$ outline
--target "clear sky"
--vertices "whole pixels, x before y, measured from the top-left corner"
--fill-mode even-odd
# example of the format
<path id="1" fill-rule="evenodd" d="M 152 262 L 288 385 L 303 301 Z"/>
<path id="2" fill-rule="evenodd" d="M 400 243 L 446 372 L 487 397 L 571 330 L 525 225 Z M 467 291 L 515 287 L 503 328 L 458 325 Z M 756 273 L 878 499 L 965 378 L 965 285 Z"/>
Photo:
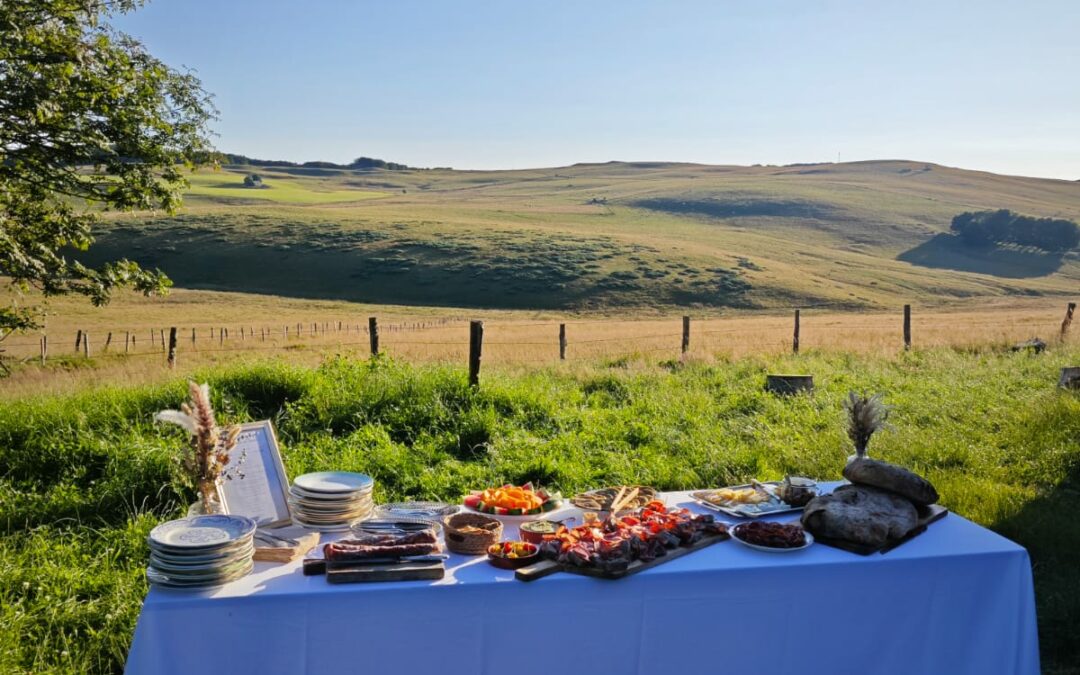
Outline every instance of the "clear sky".
<path id="1" fill-rule="evenodd" d="M 525 168 L 611 160 L 661 160 L 740 164 L 903 158 L 1006 173 L 1080 179 L 1080 0 L 703 0 L 152 0 L 147 6 L 114 22 L 168 63 L 195 69 L 220 109 L 218 148 L 267 159 L 348 161 L 362 155 L 420 166 L 467 168 Z"/>

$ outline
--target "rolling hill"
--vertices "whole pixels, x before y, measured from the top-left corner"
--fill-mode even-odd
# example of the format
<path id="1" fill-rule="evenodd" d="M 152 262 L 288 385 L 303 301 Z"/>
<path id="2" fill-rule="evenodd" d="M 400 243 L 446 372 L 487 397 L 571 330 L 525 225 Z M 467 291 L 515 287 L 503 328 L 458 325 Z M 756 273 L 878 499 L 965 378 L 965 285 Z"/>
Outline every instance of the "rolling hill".
<path id="1" fill-rule="evenodd" d="M 400 171 L 228 166 L 222 171 L 197 173 L 181 214 L 125 214 L 112 217 L 96 245 L 80 257 L 92 263 L 125 256 L 165 271 L 181 287 L 396 304 L 579 310 L 634 308 L 824 306 L 858 308 L 963 298 L 1073 294 L 1080 283 L 1080 258 L 1075 251 L 1064 254 L 1009 248 L 972 253 L 947 234 L 951 218 L 962 211 L 1005 208 L 1024 214 L 1080 219 L 1080 183 L 998 175 L 909 161 L 870 161 L 838 164 L 739 167 L 650 162 L 615 162 L 546 169 L 503 171 L 406 170 Z M 243 188 L 243 177 L 253 170 L 262 176 L 266 189 Z"/>

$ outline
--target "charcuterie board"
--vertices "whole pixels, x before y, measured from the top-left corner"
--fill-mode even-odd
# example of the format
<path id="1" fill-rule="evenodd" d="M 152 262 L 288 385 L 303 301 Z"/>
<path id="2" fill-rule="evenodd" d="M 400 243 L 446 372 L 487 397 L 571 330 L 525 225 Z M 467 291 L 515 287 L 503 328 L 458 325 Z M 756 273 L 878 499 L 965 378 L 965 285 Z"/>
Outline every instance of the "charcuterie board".
<path id="1" fill-rule="evenodd" d="M 689 546 L 682 546 L 667 550 L 667 554 L 646 562 L 635 560 L 630 562 L 626 569 L 616 572 L 611 572 L 591 567 L 581 567 L 570 565 L 566 565 L 554 560 L 546 560 L 518 569 L 515 574 L 516 579 L 527 582 L 536 580 L 561 571 L 576 574 L 606 579 L 617 579 L 632 575 L 707 547 L 713 544 L 724 541 L 730 538 L 730 534 L 725 533 L 707 536 Z"/>

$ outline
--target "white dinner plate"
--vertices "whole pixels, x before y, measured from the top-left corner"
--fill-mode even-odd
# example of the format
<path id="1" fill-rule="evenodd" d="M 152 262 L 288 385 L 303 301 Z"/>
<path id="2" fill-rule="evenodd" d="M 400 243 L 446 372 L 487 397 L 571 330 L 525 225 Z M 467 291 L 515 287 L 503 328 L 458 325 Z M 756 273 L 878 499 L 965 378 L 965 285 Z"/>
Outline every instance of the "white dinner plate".
<path id="1" fill-rule="evenodd" d="M 199 566 L 176 565 L 159 559 L 151 554 L 149 566 L 164 574 L 193 579 L 202 579 L 226 576 L 238 571 L 252 561 L 252 552 L 247 556 L 214 564 Z"/>
<path id="2" fill-rule="evenodd" d="M 802 547 L 782 548 L 764 546 L 751 543 L 744 540 L 737 535 L 736 530 L 740 525 L 729 526 L 729 531 L 731 538 L 744 546 L 765 552 L 772 553 L 790 553 L 804 550 L 814 544 L 814 538 L 812 534 L 804 529 L 804 535 L 806 542 Z"/>
<path id="3" fill-rule="evenodd" d="M 293 484 L 289 489 L 289 496 L 296 499 L 302 499 L 314 502 L 324 502 L 329 503 L 355 501 L 367 499 L 371 499 L 372 489 L 364 490 L 344 492 L 328 493 L 314 492 L 305 490 Z"/>
<path id="4" fill-rule="evenodd" d="M 151 544 L 173 549 L 188 550 L 211 550 L 223 547 L 251 537 L 256 529 L 255 521 L 246 517 L 234 515 L 202 515 L 170 521 L 159 525 L 152 529 L 148 536 Z"/>
<path id="5" fill-rule="evenodd" d="M 178 554 L 157 549 L 151 549 L 151 556 L 170 564 L 194 566 L 203 565 L 210 565 L 250 555 L 254 550 L 254 543 L 250 542 L 239 548 L 233 549 L 220 553 L 201 555 Z"/>
<path id="6" fill-rule="evenodd" d="M 359 473 L 334 471 L 325 471 L 306 474 L 299 476 L 293 481 L 294 485 L 305 491 L 318 494 L 324 494 L 347 493 L 370 490 L 374 483 L 372 477 Z"/>
<path id="7" fill-rule="evenodd" d="M 222 585 L 240 578 L 250 573 L 254 566 L 253 560 L 240 569 L 227 575 L 203 579 L 194 579 L 163 572 L 152 567 L 148 567 L 146 571 L 146 579 L 152 584 L 169 588 L 186 589 L 208 588 Z"/>

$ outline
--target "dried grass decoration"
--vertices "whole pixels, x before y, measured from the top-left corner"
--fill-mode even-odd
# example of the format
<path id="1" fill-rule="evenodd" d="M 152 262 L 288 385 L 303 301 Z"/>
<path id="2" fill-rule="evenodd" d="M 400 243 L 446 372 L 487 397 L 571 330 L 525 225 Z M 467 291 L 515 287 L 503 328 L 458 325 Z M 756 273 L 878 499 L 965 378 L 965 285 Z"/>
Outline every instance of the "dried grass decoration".
<path id="1" fill-rule="evenodd" d="M 870 397 L 860 396 L 850 391 L 844 405 L 847 414 L 847 433 L 855 447 L 855 455 L 851 456 L 849 460 L 865 458 L 867 454 L 867 447 L 873 434 L 886 426 L 886 421 L 889 415 L 890 410 L 882 401 L 882 394 L 876 394 Z"/>
<path id="2" fill-rule="evenodd" d="M 211 403 L 208 385 L 190 381 L 189 386 L 190 401 L 182 404 L 179 410 L 164 410 L 155 415 L 155 421 L 173 423 L 185 429 L 190 435 L 191 452 L 182 457 L 181 466 L 186 475 L 192 480 L 198 490 L 204 513 L 212 513 L 221 509 L 217 488 L 221 480 L 243 479 L 244 475 L 240 469 L 246 457 L 246 451 L 230 467 L 230 453 L 237 443 L 241 427 L 233 425 L 223 429 L 217 425 Z"/>

